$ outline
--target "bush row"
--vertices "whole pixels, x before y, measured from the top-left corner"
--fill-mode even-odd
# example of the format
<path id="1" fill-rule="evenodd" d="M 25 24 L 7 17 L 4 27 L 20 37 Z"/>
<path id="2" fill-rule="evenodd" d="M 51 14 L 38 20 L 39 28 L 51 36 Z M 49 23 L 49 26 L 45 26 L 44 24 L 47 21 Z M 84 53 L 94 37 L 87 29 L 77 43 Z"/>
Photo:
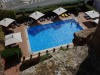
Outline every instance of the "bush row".
<path id="1" fill-rule="evenodd" d="M 72 13 L 80 9 L 83 11 L 93 10 L 94 8 L 88 5 L 82 4 L 83 3 L 80 4 L 76 3 L 72 4 L 74 3 L 70 4 L 66 3 L 62 3 L 60 4 L 45 6 L 41 6 L 40 8 L 40 6 L 32 8 L 25 8 L 17 10 L 0 10 L 0 17 L 1 15 L 0 20 L 6 17 L 14 19 L 19 22 L 23 22 L 28 16 L 25 15 L 28 15 L 34 12 L 35 11 L 39 11 L 45 13 L 49 11 L 52 11 L 57 8 L 61 6 L 62 7 L 68 10 L 68 12 L 71 12 Z"/>
<path id="2" fill-rule="evenodd" d="M 41 6 L 40 8 L 40 6 L 32 8 L 25 8 L 17 10 L 15 10 L 17 14 L 17 15 L 22 14 L 23 11 L 25 11 L 25 13 L 31 13 L 35 11 L 39 11 L 45 13 L 43 12 L 51 11 L 59 7 L 62 7 L 66 9 L 70 9 L 79 5 L 76 3 L 72 4 L 74 3 L 70 4 L 66 3 L 60 3 L 62 4 L 58 4 L 46 6 Z M 79 4 L 82 5 L 84 4 Z"/>
<path id="3" fill-rule="evenodd" d="M 16 18 L 16 14 L 14 10 L 0 10 L 0 20 L 2 20 L 4 18 L 10 18 L 15 19 Z"/>
<path id="4" fill-rule="evenodd" d="M 17 48 L 4 48 L 6 49 L 1 52 L 1 56 L 5 61 L 5 70 L 12 67 L 13 66 L 17 65 L 21 60 L 22 54 L 21 49 L 16 47 Z"/>

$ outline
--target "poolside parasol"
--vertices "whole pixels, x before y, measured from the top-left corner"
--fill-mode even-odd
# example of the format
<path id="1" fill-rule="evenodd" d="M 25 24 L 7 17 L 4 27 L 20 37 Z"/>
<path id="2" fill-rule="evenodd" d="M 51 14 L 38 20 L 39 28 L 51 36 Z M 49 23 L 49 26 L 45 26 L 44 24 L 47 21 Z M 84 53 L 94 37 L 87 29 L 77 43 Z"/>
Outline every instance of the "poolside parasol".
<path id="1" fill-rule="evenodd" d="M 5 46 L 16 43 L 21 42 L 22 42 L 21 32 L 16 33 L 10 34 L 5 36 Z"/>
<path id="2" fill-rule="evenodd" d="M 6 18 L 0 21 L 0 25 L 7 27 L 9 25 L 16 20 L 10 18 Z"/>
<path id="3" fill-rule="evenodd" d="M 40 12 L 37 11 L 28 16 L 36 20 L 43 16 L 44 16 L 44 14 Z"/>
<path id="4" fill-rule="evenodd" d="M 67 11 L 67 10 L 61 7 L 58 8 L 52 11 L 58 15 L 60 15 L 65 12 Z"/>
<path id="5" fill-rule="evenodd" d="M 84 12 L 86 13 L 86 14 L 92 18 L 96 18 L 99 17 L 100 14 L 97 12 L 93 10 L 91 11 Z"/>

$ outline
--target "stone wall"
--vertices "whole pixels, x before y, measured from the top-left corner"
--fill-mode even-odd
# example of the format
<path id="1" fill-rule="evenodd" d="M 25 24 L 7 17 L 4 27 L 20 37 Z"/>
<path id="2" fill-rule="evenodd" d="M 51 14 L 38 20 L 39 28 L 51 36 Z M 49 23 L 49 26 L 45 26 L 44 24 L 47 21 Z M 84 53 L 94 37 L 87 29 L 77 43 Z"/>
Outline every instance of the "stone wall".
<path id="1" fill-rule="evenodd" d="M 73 42 L 75 46 L 79 46 L 80 45 L 81 46 L 87 44 L 93 35 L 96 29 L 96 27 L 94 28 L 86 29 L 79 32 L 74 33 L 74 37 Z"/>
<path id="2" fill-rule="evenodd" d="M 92 38 L 89 43 L 90 53 L 91 58 L 91 62 L 93 66 L 94 68 L 95 66 L 96 71 L 97 69 L 99 73 L 100 71 L 100 17 L 99 19 L 99 23 L 95 32 Z"/>
<path id="3" fill-rule="evenodd" d="M 20 73 L 20 75 L 75 75 L 78 69 L 78 68 L 83 61 L 86 57 L 88 54 L 88 48 L 85 44 L 85 46 L 81 46 L 75 47 L 71 49 L 70 49 L 67 51 L 63 51 L 61 50 L 57 52 L 52 54 L 53 57 L 45 61 L 40 63 L 25 70 Z"/>

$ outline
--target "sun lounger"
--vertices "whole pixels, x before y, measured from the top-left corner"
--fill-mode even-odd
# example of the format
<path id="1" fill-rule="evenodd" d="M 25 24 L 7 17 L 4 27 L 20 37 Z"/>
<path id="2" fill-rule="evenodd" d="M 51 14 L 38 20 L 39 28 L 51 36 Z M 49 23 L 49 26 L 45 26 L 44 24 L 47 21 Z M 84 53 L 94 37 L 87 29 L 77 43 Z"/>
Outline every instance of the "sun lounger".
<path id="1" fill-rule="evenodd" d="M 53 16 L 55 20 L 56 17 L 57 16 Z"/>
<path id="2" fill-rule="evenodd" d="M 91 19 L 88 15 L 83 16 L 88 20 Z"/>
<path id="3" fill-rule="evenodd" d="M 22 25 L 20 24 L 16 24 L 16 26 L 20 27 Z"/>
<path id="4" fill-rule="evenodd" d="M 67 16 L 69 15 L 65 14 L 64 13 L 65 17 L 69 17 Z"/>
<path id="5" fill-rule="evenodd" d="M 17 44 L 13 45 L 10 46 L 13 48 L 19 48 L 19 45 Z"/>
<path id="6" fill-rule="evenodd" d="M 45 18 L 42 18 L 43 21 L 45 21 Z"/>
<path id="7" fill-rule="evenodd" d="M 5 35 L 7 35 L 15 32 L 12 30 L 5 30 Z"/>
<path id="8" fill-rule="evenodd" d="M 24 21 L 24 25 L 27 25 L 29 23 L 25 22 Z"/>
<path id="9" fill-rule="evenodd" d="M 51 20 L 54 20 L 54 18 L 55 17 L 51 16 Z"/>
<path id="10" fill-rule="evenodd" d="M 11 28 L 15 29 L 16 28 L 14 24 L 10 25 Z"/>
<path id="11" fill-rule="evenodd" d="M 39 21 L 41 22 L 45 21 L 45 18 L 40 18 Z"/>
<path id="12" fill-rule="evenodd" d="M 29 26 L 31 24 L 33 23 L 30 21 L 28 21 Z"/>
<path id="13" fill-rule="evenodd" d="M 72 13 L 68 13 L 68 16 L 72 15 L 70 14 Z"/>
<path id="14" fill-rule="evenodd" d="M 42 22 L 42 19 L 40 17 L 39 21 Z"/>
<path id="15" fill-rule="evenodd" d="M 65 15 L 63 14 L 60 16 L 65 17 Z"/>
<path id="16" fill-rule="evenodd" d="M 50 20 L 50 17 L 47 17 L 47 20 Z"/>

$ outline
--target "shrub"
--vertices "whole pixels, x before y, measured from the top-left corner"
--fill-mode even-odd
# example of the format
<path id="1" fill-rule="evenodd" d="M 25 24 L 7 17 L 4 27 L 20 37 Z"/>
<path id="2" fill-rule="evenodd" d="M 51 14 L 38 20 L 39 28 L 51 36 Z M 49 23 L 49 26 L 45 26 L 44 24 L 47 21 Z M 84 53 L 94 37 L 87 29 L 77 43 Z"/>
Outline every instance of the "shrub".
<path id="1" fill-rule="evenodd" d="M 2 59 L 3 57 L 5 61 L 5 69 L 11 68 L 11 67 L 16 65 L 20 62 L 21 58 L 22 55 L 21 50 L 20 48 L 9 48 L 11 49 L 6 49 L 1 52 Z"/>
<path id="2" fill-rule="evenodd" d="M 72 4 L 66 2 L 58 4 L 57 4 L 45 6 L 38 7 L 30 8 L 25 8 L 17 10 L 15 10 L 17 15 L 21 14 L 24 10 L 26 13 L 33 13 L 35 11 L 39 11 L 44 13 L 48 11 L 52 11 L 57 8 L 60 7 L 62 7 L 68 10 L 72 9 L 70 10 L 73 10 L 77 5 L 78 7 L 77 3 L 70 3 Z M 78 6 L 82 6 L 83 4 L 82 3 Z"/>
<path id="3" fill-rule="evenodd" d="M 90 10 L 86 7 L 88 6 L 82 3 L 78 4 L 79 3 L 72 3 L 70 4 L 69 2 L 69 4 L 65 2 L 65 3 L 58 4 L 45 6 L 38 7 L 30 8 L 25 8 L 17 10 L 15 10 L 17 15 L 16 17 L 16 21 L 21 22 L 25 22 L 23 21 L 27 20 L 29 14 L 33 13 L 35 11 L 39 11 L 43 13 L 48 13 L 46 12 L 53 11 L 55 9 L 59 7 L 62 7 L 66 9 L 67 10 L 69 10 L 67 12 L 73 13 L 77 15 L 79 13 L 77 12 L 84 11 Z M 26 15 L 27 15 L 27 16 L 26 17 Z"/>
<path id="4" fill-rule="evenodd" d="M 87 10 L 96 10 L 96 9 L 89 5 L 86 5 Z"/>
<path id="5" fill-rule="evenodd" d="M 21 49 L 19 48 L 10 48 L 6 49 L 1 52 L 1 56 L 5 59 L 11 58 L 12 57 L 13 59 L 14 56 L 18 58 L 20 58 L 22 56 Z"/>
<path id="6" fill-rule="evenodd" d="M 41 62 L 52 57 L 49 53 L 46 53 L 46 54 L 40 57 L 40 61 L 38 62 Z"/>
<path id="7" fill-rule="evenodd" d="M 64 50 L 64 49 L 61 45 L 60 50 Z"/>
<path id="8" fill-rule="evenodd" d="M 22 23 L 26 21 L 28 17 L 29 16 L 24 16 L 22 15 L 18 17 L 17 16 L 16 20 L 18 23 Z"/>
<path id="9" fill-rule="evenodd" d="M 0 20 L 2 20 L 4 18 L 10 18 L 15 19 L 16 18 L 16 14 L 15 11 L 11 10 L 0 10 Z"/>

